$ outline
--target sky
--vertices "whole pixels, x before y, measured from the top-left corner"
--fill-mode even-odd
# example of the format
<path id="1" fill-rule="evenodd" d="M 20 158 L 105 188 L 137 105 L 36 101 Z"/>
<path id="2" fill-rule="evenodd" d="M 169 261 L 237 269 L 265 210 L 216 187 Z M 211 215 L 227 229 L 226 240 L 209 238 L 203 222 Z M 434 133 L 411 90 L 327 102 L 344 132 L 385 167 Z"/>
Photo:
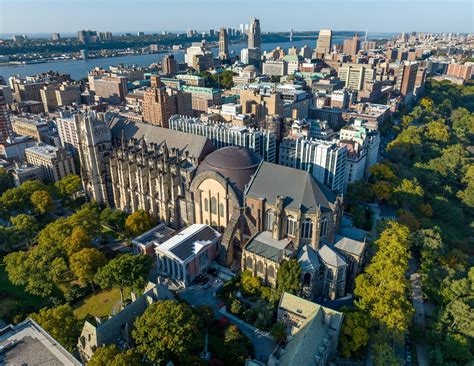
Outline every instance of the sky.
<path id="1" fill-rule="evenodd" d="M 249 23 L 252 16 L 260 19 L 262 31 L 315 30 L 326 28 L 337 30 L 363 30 L 367 29 L 371 32 L 399 32 L 406 31 L 435 32 L 474 32 L 474 1 L 469 0 L 277 0 L 105 0 L 0 0 L 0 33 L 29 33 L 72 32 L 83 29 L 118 32 L 131 31 L 182 31 L 187 29 L 206 30 L 222 26 L 238 28 L 239 23 Z"/>

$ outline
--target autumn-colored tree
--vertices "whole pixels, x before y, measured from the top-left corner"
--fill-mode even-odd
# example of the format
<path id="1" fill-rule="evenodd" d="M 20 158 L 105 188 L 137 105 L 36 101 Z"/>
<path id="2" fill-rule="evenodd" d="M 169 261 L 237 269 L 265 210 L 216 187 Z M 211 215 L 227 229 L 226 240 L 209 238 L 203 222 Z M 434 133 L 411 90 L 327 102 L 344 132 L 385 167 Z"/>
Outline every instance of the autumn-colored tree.
<path id="1" fill-rule="evenodd" d="M 39 190 L 41 191 L 37 191 L 33 192 L 30 199 L 35 208 L 35 209 L 38 213 L 43 214 L 49 212 L 51 212 L 54 208 L 54 201 L 52 196 L 49 192 L 44 190 Z"/>
<path id="2" fill-rule="evenodd" d="M 371 187 L 372 191 L 378 201 L 390 201 L 392 197 L 393 189 L 393 188 L 390 183 L 383 181 L 378 181 L 371 185 Z"/>
<path id="3" fill-rule="evenodd" d="M 78 252 L 86 248 L 89 248 L 91 244 L 91 238 L 83 227 L 79 226 L 73 228 L 71 234 L 64 242 L 64 246 L 67 252 L 68 256 L 72 256 L 73 254 Z"/>
<path id="4" fill-rule="evenodd" d="M 125 229 L 128 236 L 136 236 L 141 234 L 152 228 L 155 224 L 155 220 L 146 212 L 142 210 L 137 210 L 127 217 L 125 224 Z"/>
<path id="5" fill-rule="evenodd" d="M 253 275 L 250 271 L 246 270 L 241 273 L 240 280 L 241 287 L 243 292 L 247 295 L 257 295 L 260 291 L 262 285 L 260 279 Z"/>
<path id="6" fill-rule="evenodd" d="M 73 254 L 70 258 L 70 268 L 81 284 L 85 285 L 93 283 L 93 279 L 99 268 L 103 267 L 107 262 L 107 260 L 103 253 L 94 248 L 85 248 Z"/>

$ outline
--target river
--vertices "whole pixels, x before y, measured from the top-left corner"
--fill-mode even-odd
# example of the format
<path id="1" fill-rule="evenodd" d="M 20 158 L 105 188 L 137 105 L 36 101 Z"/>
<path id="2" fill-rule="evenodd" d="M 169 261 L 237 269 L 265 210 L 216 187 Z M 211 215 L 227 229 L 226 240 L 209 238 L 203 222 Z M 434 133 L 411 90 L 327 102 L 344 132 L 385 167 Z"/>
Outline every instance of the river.
<path id="1" fill-rule="evenodd" d="M 13 75 L 20 74 L 25 76 L 34 75 L 51 70 L 63 73 L 70 74 L 73 79 L 80 79 L 86 77 L 89 70 L 95 67 L 101 67 L 105 69 L 112 65 L 122 64 L 127 65 L 148 66 L 153 63 L 161 62 L 162 58 L 164 57 L 165 53 L 155 54 L 135 55 L 83 60 L 76 60 L 56 61 L 36 64 L 0 66 L 0 75 L 7 79 Z M 293 46 L 300 48 L 305 45 L 315 48 L 316 39 L 307 39 L 290 42 L 268 43 L 262 44 L 262 51 L 269 51 L 279 46 L 286 50 Z M 240 55 L 240 50 L 247 45 L 243 43 L 241 44 L 234 44 L 229 46 L 229 51 Z M 179 62 L 184 62 L 184 51 L 171 52 Z M 338 44 L 343 42 L 343 37 L 334 36 L 333 43 Z M 213 47 L 213 52 L 217 55 L 218 49 Z"/>

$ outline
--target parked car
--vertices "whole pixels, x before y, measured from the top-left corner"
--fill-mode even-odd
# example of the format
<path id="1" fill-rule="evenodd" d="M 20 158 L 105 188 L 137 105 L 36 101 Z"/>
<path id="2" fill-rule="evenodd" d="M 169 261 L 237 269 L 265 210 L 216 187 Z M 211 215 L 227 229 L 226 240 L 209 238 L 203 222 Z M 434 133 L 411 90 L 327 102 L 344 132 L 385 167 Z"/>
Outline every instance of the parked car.
<path id="1" fill-rule="evenodd" d="M 201 285 L 204 285 L 208 283 L 209 282 L 209 278 L 208 277 L 204 277 L 200 282 Z"/>

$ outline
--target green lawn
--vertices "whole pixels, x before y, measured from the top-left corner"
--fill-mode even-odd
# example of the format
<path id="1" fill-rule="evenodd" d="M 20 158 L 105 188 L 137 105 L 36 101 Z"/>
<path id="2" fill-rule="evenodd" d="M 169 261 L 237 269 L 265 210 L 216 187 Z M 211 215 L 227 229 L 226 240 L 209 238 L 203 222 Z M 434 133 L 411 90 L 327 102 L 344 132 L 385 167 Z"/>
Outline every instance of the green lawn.
<path id="1" fill-rule="evenodd" d="M 90 295 L 84 299 L 75 304 L 75 308 L 74 313 L 78 319 L 85 319 L 89 315 L 95 316 L 100 318 L 109 316 L 115 306 L 120 300 L 120 291 L 117 289 L 113 289 L 111 290 L 107 290 L 96 292 Z M 125 300 L 130 297 L 130 290 L 126 289 L 124 293 Z"/>
<path id="2" fill-rule="evenodd" d="M 48 304 L 48 299 L 26 293 L 22 287 L 13 285 L 9 280 L 6 272 L 5 271 L 5 265 L 0 261 L 0 309 L 5 310 L 0 312 L 0 318 L 4 318 L 3 321 L 11 322 L 14 316 L 19 313 L 28 313 L 33 312 Z"/>

